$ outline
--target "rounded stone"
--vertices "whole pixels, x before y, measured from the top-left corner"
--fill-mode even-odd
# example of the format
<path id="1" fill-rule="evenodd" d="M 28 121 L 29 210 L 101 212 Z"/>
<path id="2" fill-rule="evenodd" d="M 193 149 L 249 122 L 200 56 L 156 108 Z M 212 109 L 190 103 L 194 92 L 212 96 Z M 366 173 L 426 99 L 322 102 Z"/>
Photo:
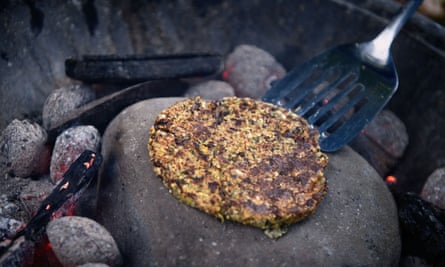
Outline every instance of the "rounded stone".
<path id="1" fill-rule="evenodd" d="M 125 266 L 322 266 L 397 266 L 400 255 L 400 239 L 396 206 L 390 192 L 381 178 L 367 162 L 350 148 L 346 147 L 335 153 L 329 154 L 329 163 L 325 173 L 328 183 L 328 192 L 313 215 L 299 223 L 292 225 L 284 236 L 276 240 L 270 239 L 259 229 L 228 221 L 222 222 L 198 210 L 182 204 L 167 191 L 160 178 L 155 175 L 146 149 L 149 136 L 149 130 L 159 112 L 182 98 L 160 98 L 143 101 L 126 108 L 111 122 L 104 134 L 102 150 L 104 161 L 100 174 L 100 185 L 98 193 L 98 221 L 110 231 L 116 240 L 126 261 Z"/>
<path id="2" fill-rule="evenodd" d="M 65 266 L 75 266 L 90 263 L 102 263 L 111 266 L 120 266 L 122 263 L 122 259 L 116 243 L 108 231 L 102 226 L 96 222 L 86 217 L 68 216 L 53 220 L 47 225 L 47 234 L 53 250 L 60 262 Z"/>
<path id="3" fill-rule="evenodd" d="M 225 67 L 223 74 L 223 79 L 233 86 L 236 95 L 243 97 L 260 98 L 270 87 L 272 82 L 283 77 L 286 73 L 285 69 L 276 60 L 271 54 L 255 46 L 249 45 L 240 45 L 235 48 L 233 52 L 229 54 L 226 60 Z"/>
<path id="4" fill-rule="evenodd" d="M 101 263 L 87 263 L 85 264 L 79 265 L 76 267 L 109 267 L 109 265 Z"/>
<path id="5" fill-rule="evenodd" d="M 425 200 L 430 202 L 438 206 L 443 209 L 445 209 L 445 168 L 439 168 L 432 173 L 427 179 L 424 185 L 421 193 L 421 197 Z"/>
<path id="6" fill-rule="evenodd" d="M 101 138 L 99 131 L 93 126 L 76 126 L 68 129 L 61 133 L 56 139 L 51 160 L 50 171 L 50 178 L 53 183 L 55 183 L 60 180 L 69 167 L 78 157 L 84 150 L 98 151 L 100 146 Z"/>
<path id="7" fill-rule="evenodd" d="M 409 141 L 409 137 L 406 128 L 404 124 L 392 111 L 385 109 L 380 112 L 377 116 L 372 119 L 368 126 L 363 130 L 364 134 L 368 136 L 375 144 L 379 146 L 386 152 L 393 157 L 400 158 L 404 153 Z"/>
<path id="8" fill-rule="evenodd" d="M 12 218 L 2 216 L 1 212 L 0 215 L 0 242 L 11 236 L 11 235 L 16 233 L 23 225 L 23 223 L 19 221 Z"/>
<path id="9" fill-rule="evenodd" d="M 95 99 L 96 95 L 94 90 L 85 85 L 75 84 L 65 87 L 59 88 L 51 92 L 45 101 L 43 108 L 42 115 L 43 126 L 47 129 L 51 128 L 56 123 L 66 114 L 71 111 Z"/>
<path id="10" fill-rule="evenodd" d="M 211 100 L 219 100 L 225 97 L 235 96 L 234 88 L 229 84 L 225 82 L 221 81 L 214 80 L 210 80 L 196 84 L 191 87 L 185 92 L 184 97 L 193 97 L 200 96 L 204 99 Z"/>
<path id="11" fill-rule="evenodd" d="M 47 133 L 39 124 L 31 122 L 27 120 L 20 120 L 14 119 L 4 130 L 0 138 L 0 147 L 1 151 L 0 160 L 0 167 L 5 168 L 7 172 L 20 177 L 25 177 L 43 174 L 48 170 L 50 155 L 50 150 L 46 145 L 47 137 Z"/>

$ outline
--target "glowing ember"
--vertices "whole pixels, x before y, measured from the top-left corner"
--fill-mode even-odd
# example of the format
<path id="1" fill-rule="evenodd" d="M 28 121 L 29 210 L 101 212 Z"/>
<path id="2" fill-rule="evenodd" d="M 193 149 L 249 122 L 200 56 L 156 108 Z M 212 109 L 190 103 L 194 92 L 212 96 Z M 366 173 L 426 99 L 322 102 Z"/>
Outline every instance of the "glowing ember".
<path id="1" fill-rule="evenodd" d="M 223 71 L 222 74 L 222 78 L 225 80 L 227 80 L 229 76 L 229 70 L 227 69 Z"/>
<path id="2" fill-rule="evenodd" d="M 52 246 L 47 237 L 45 237 L 40 241 L 36 243 L 36 247 L 34 252 L 34 256 L 33 265 L 31 266 L 38 267 L 44 267 L 48 266 L 61 267 L 63 266 L 57 258 L 52 249 Z"/>
<path id="3" fill-rule="evenodd" d="M 397 178 L 395 176 L 389 175 L 388 175 L 385 180 L 386 182 L 386 183 L 390 184 L 394 184 L 397 183 Z"/>

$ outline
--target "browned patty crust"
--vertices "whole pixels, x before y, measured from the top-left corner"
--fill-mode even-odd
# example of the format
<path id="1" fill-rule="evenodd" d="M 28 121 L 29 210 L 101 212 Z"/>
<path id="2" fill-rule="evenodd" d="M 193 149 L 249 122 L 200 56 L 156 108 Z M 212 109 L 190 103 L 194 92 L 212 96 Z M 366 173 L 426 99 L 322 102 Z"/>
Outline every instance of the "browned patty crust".
<path id="1" fill-rule="evenodd" d="M 159 114 L 150 132 L 148 147 L 150 157 L 153 163 L 155 173 L 160 177 L 173 195 L 185 203 L 222 219 L 227 219 L 266 229 L 275 229 L 301 220 L 314 212 L 327 190 L 326 180 L 323 173 L 327 163 L 327 156 L 321 152 L 318 142 L 318 131 L 309 126 L 305 119 L 283 108 L 267 103 L 246 98 L 231 97 L 218 101 L 206 101 L 197 97 L 183 100 L 166 109 Z"/>

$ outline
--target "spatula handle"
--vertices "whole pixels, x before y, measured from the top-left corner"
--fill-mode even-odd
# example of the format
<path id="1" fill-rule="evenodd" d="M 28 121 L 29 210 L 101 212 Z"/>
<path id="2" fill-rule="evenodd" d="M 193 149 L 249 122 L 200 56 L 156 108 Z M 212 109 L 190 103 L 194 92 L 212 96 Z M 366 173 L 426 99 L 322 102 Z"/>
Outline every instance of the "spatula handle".
<path id="1" fill-rule="evenodd" d="M 397 14 L 380 34 L 370 42 L 364 44 L 365 46 L 365 57 L 369 60 L 376 64 L 381 65 L 385 65 L 389 61 L 390 55 L 390 50 L 392 43 L 396 36 L 400 31 L 410 17 L 412 16 L 423 1 L 424 0 L 407 0 L 403 5 Z"/>

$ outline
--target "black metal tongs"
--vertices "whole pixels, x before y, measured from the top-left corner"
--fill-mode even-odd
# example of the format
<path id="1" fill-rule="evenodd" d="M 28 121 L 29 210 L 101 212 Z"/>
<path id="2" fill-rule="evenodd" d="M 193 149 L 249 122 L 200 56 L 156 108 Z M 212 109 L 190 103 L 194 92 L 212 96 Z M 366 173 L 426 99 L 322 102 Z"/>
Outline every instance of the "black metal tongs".
<path id="1" fill-rule="evenodd" d="M 4 247 L 0 248 L 0 255 L 9 249 L 19 237 L 24 236 L 26 240 L 36 241 L 41 237 L 54 212 L 61 208 L 66 201 L 76 194 L 80 193 L 86 189 L 95 176 L 102 162 L 102 156 L 96 152 L 85 150 L 70 166 L 68 170 L 64 174 L 62 179 L 47 197 L 44 199 L 36 213 L 25 227 L 8 240 L 10 242 Z"/>

